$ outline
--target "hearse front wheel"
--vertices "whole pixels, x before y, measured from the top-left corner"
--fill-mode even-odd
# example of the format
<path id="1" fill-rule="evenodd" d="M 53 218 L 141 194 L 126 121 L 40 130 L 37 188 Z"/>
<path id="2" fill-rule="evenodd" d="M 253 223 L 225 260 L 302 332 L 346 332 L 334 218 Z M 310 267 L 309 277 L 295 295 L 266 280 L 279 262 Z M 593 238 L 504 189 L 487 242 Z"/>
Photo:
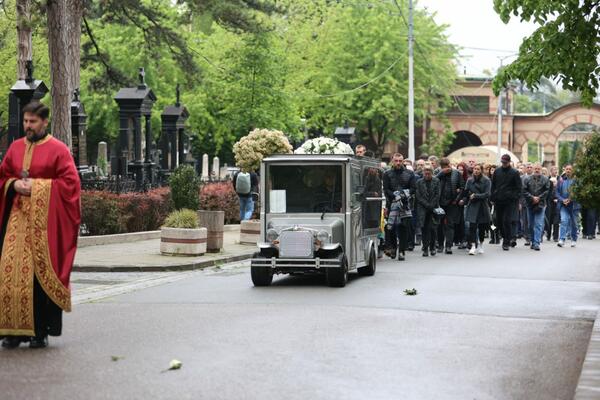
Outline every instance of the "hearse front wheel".
<path id="1" fill-rule="evenodd" d="M 273 273 L 270 267 L 263 267 L 251 266 L 251 276 L 254 286 L 268 286 L 272 283 L 273 277 Z M 259 253 L 255 253 L 252 258 L 257 258 L 261 255 Z"/>
<path id="2" fill-rule="evenodd" d="M 326 276 L 327 284 L 331 287 L 344 287 L 348 280 L 348 265 L 346 256 L 343 253 L 338 256 L 340 263 L 340 267 L 328 267 L 326 270 Z"/>

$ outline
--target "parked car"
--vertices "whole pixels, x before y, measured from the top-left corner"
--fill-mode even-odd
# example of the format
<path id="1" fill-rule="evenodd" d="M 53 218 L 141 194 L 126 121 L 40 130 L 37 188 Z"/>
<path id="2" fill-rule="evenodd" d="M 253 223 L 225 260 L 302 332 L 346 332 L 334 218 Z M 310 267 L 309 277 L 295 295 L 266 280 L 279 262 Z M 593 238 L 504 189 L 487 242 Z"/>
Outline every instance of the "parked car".
<path id="1" fill-rule="evenodd" d="M 333 287 L 344 287 L 348 279 L 348 273 L 355 270 L 362 275 L 373 275 L 376 271 L 378 235 L 380 231 L 382 197 L 382 171 L 377 160 L 365 157 L 361 158 L 349 155 L 294 155 L 274 155 L 264 159 L 261 165 L 261 212 L 260 217 L 261 231 L 258 246 L 259 250 L 251 261 L 251 277 L 255 286 L 266 286 L 272 284 L 273 274 L 324 274 L 328 284 Z"/>

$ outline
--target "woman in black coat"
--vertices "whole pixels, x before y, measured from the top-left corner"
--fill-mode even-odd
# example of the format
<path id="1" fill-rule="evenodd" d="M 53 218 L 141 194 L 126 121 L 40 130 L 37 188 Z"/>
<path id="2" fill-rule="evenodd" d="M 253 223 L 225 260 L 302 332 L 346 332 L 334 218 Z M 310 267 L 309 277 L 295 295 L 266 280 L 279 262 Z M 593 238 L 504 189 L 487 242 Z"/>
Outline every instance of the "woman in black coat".
<path id="1" fill-rule="evenodd" d="M 423 178 L 417 181 L 416 188 L 416 195 L 417 223 L 422 229 L 422 249 L 424 258 L 430 254 L 433 256 L 436 254 L 436 236 L 437 227 L 439 222 L 437 217 L 433 214 L 433 210 L 439 206 L 440 190 L 440 183 L 439 179 L 433 176 L 433 170 L 431 166 L 425 166 L 423 170 Z"/>
<path id="2" fill-rule="evenodd" d="M 469 255 L 475 255 L 476 253 L 483 254 L 483 242 L 486 229 L 491 221 L 491 217 L 488 202 L 491 192 L 491 180 L 482 174 L 482 166 L 478 164 L 473 167 L 473 176 L 467 182 L 464 193 L 464 201 L 466 205 L 465 221 L 469 222 L 469 230 L 468 241 L 470 245 Z M 479 232 L 478 239 L 475 235 Z"/>

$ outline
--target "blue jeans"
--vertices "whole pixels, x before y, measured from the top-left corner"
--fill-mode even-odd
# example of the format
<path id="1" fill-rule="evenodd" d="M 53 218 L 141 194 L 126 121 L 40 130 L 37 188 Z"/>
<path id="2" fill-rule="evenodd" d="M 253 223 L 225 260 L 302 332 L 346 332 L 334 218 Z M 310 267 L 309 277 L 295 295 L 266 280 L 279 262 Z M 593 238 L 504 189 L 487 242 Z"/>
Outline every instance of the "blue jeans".
<path id="1" fill-rule="evenodd" d="M 532 245 L 540 245 L 544 227 L 545 217 L 545 206 L 536 208 L 528 206 L 527 209 L 527 217 L 529 232 L 529 238 L 531 239 Z"/>
<path id="2" fill-rule="evenodd" d="M 245 197 L 239 196 L 240 208 L 240 220 L 242 221 L 251 219 L 254 209 L 254 203 L 252 197 L 252 196 Z"/>
<path id="3" fill-rule="evenodd" d="M 576 241 L 578 233 L 578 218 L 579 210 L 573 210 L 573 208 L 562 206 L 560 208 L 560 214 L 561 220 L 560 224 L 559 237 L 563 242 L 566 238 L 567 232 L 569 229 L 572 242 L 573 241 Z"/>

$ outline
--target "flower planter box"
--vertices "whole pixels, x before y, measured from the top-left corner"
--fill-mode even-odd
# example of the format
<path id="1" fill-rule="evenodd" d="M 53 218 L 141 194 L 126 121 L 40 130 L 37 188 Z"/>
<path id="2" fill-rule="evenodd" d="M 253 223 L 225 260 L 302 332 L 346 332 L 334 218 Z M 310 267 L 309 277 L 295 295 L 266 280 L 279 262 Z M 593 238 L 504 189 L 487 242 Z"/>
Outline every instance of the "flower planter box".
<path id="1" fill-rule="evenodd" d="M 259 241 L 260 233 L 260 220 L 247 220 L 241 221 L 240 228 L 240 243 L 245 244 L 255 244 Z"/>
<path id="2" fill-rule="evenodd" d="M 207 228 L 202 228 L 192 229 L 163 227 L 161 230 L 161 237 L 160 250 L 162 254 L 171 255 L 197 256 L 206 253 L 207 249 Z"/>

